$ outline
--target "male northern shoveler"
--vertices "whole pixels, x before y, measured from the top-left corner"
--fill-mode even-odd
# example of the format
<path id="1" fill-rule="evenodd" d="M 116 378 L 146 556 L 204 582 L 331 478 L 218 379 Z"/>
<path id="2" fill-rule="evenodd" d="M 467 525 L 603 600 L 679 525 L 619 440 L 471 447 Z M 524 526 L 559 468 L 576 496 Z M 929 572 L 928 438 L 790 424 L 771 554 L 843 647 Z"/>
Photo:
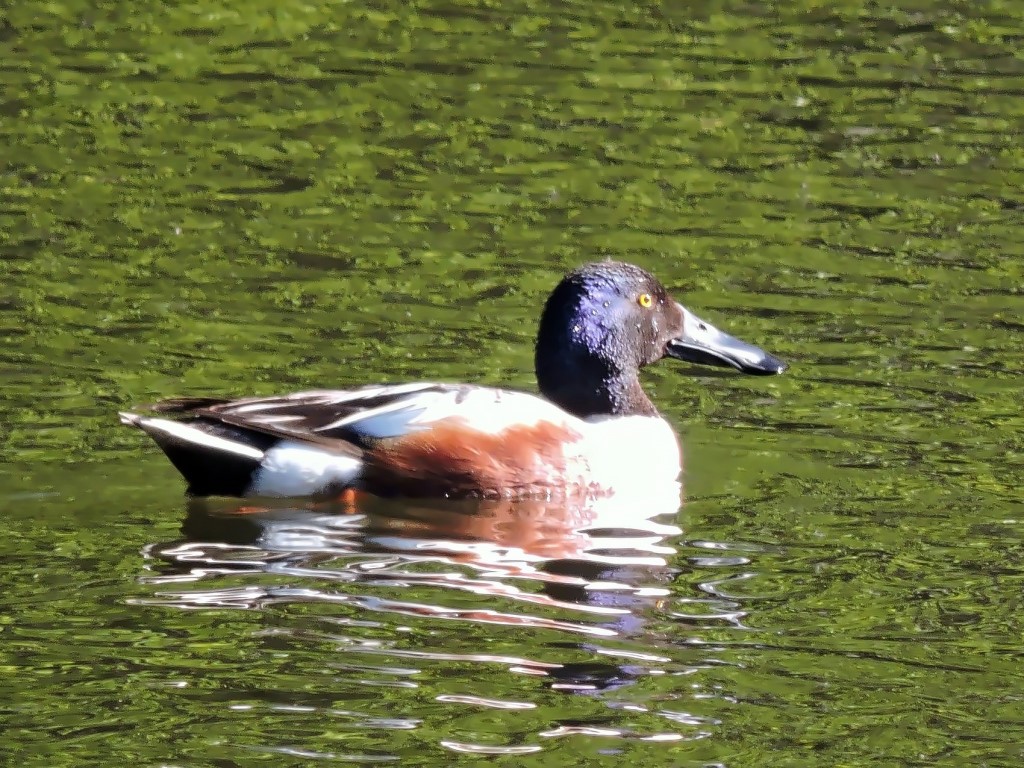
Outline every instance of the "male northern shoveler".
<path id="1" fill-rule="evenodd" d="M 303 392 L 284 396 L 235 400 L 179 399 L 157 404 L 153 411 L 177 414 L 175 419 L 122 412 L 121 421 L 147 431 L 189 483 L 189 494 L 237 496 L 331 496 L 353 488 L 381 495 L 527 497 L 614 493 L 621 484 L 674 482 L 681 470 L 678 439 L 641 388 L 638 369 L 666 357 L 707 365 L 729 366 L 749 374 L 777 374 L 786 368 L 782 361 L 711 326 L 677 303 L 649 272 L 629 264 L 608 261 L 585 265 L 566 276 L 549 297 L 542 314 L 535 350 L 535 367 L 541 396 L 473 385 L 421 383 Z"/>

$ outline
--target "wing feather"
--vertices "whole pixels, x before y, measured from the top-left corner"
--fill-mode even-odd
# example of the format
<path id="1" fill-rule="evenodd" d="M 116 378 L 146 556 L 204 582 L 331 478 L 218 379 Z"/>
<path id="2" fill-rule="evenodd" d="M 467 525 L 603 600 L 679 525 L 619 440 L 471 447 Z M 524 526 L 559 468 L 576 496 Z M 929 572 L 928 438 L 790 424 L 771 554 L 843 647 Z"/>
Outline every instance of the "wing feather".
<path id="1" fill-rule="evenodd" d="M 415 383 L 398 385 L 370 386 L 349 390 L 315 390 L 280 396 L 229 401 L 195 400 L 195 407 L 188 407 L 190 401 L 179 400 L 157 405 L 157 410 L 176 410 L 188 416 L 215 421 L 258 432 L 326 445 L 342 441 L 365 447 L 376 442 L 427 430 L 442 421 L 459 423 L 472 430 L 494 434 L 510 427 L 528 425 L 543 421 L 567 424 L 576 420 L 551 403 L 535 395 L 485 387 L 437 383 Z"/>

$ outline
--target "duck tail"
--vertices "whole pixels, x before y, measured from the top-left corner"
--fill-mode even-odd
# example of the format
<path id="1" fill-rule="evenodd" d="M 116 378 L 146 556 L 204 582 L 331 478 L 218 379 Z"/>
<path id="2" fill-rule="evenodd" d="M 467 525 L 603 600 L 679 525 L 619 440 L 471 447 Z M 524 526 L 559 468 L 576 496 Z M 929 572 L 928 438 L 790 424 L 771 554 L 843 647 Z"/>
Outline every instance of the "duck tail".
<path id="1" fill-rule="evenodd" d="M 130 412 L 120 412 L 120 423 L 141 429 L 153 439 L 189 484 L 188 492 L 193 495 L 205 496 L 210 495 L 243 496 L 251 485 L 255 472 L 259 469 L 269 443 L 277 442 L 272 438 L 199 418 L 186 421 L 181 421 L 145 416 Z"/>

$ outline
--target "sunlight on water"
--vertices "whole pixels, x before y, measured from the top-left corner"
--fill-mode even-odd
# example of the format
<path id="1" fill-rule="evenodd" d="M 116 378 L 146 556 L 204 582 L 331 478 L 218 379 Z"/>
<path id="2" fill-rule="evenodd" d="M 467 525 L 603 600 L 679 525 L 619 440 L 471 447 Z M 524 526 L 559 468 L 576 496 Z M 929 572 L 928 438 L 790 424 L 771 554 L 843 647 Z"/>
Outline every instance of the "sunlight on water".
<path id="1" fill-rule="evenodd" d="M 1020 407 L 1024 196 L 1022 10 L 1017 4 L 792 4 L 452 3 L 136 5 L 58 1 L 0 7 L 0 355 L 4 404 L 0 459 L 4 568 L 0 570 L 0 753 L 26 765 L 307 765 L 322 762 L 554 765 L 1020 765 L 1023 742 L 1020 585 L 1024 569 L 1024 416 Z M 547 293 L 566 269 L 607 256 L 646 266 L 701 317 L 788 360 L 786 375 L 760 381 L 666 362 L 645 372 L 644 386 L 685 443 L 684 487 L 615 506 L 456 505 L 360 500 L 357 508 L 185 504 L 180 479 L 140 434 L 117 425 L 116 411 L 171 396 L 246 396 L 378 382 L 444 379 L 530 390 L 536 320 Z"/>

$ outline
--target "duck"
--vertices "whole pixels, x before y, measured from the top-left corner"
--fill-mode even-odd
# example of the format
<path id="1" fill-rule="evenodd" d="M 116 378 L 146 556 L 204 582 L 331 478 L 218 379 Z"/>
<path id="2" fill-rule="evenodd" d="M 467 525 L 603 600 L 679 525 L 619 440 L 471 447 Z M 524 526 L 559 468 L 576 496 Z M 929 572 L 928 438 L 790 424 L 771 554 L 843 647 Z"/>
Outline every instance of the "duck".
<path id="1" fill-rule="evenodd" d="M 683 470 L 679 439 L 640 385 L 640 369 L 666 358 L 699 365 L 729 367 L 748 375 L 782 374 L 787 365 L 772 354 L 721 331 L 680 304 L 650 272 L 633 264 L 609 260 L 585 264 L 566 274 L 548 297 L 541 314 L 533 357 L 539 394 L 478 385 L 438 382 L 420 382 L 305 391 L 277 396 L 230 399 L 190 397 L 165 400 L 139 412 L 120 412 L 120 421 L 147 433 L 186 480 L 188 496 L 335 498 L 354 492 L 393 497 L 534 499 L 602 496 L 674 482 Z"/>

